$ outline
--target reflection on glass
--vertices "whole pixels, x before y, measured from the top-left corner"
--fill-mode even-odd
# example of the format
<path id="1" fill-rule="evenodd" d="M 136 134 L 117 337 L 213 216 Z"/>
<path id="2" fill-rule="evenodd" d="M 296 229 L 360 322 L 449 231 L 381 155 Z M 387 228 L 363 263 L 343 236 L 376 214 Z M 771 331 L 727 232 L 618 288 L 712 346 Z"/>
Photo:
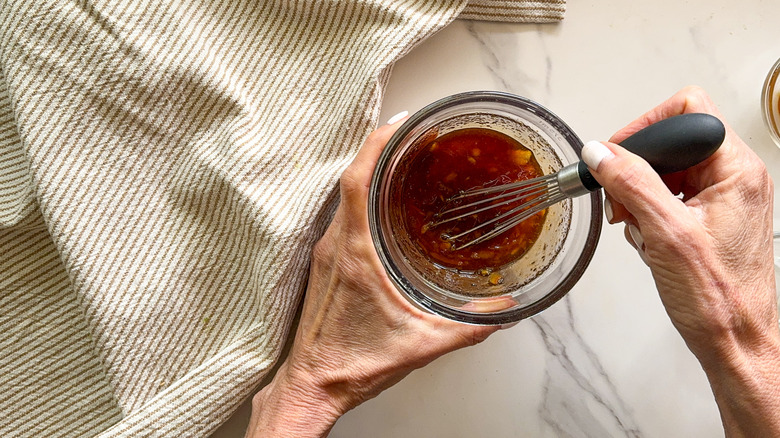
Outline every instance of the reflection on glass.
<path id="1" fill-rule="evenodd" d="M 780 60 L 778 60 L 771 69 L 765 81 L 762 93 L 762 111 L 764 120 L 775 143 L 780 147 Z"/>

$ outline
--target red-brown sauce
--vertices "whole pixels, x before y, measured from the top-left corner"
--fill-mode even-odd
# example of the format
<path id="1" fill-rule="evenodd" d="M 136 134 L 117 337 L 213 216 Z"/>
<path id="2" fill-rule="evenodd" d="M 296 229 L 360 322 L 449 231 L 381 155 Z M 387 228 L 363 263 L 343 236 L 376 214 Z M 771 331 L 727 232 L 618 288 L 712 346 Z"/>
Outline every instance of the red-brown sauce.
<path id="1" fill-rule="evenodd" d="M 460 192 L 477 187 L 484 187 L 530 179 L 544 175 L 531 151 L 513 139 L 499 132 L 482 128 L 469 128 L 451 132 L 422 144 L 419 152 L 410 162 L 401 193 L 407 230 L 412 239 L 433 262 L 445 267 L 468 271 L 478 271 L 487 276 L 493 268 L 499 267 L 520 257 L 530 248 L 541 232 L 547 211 L 542 211 L 503 233 L 486 241 L 461 249 L 457 248 L 458 242 L 452 242 L 443 237 L 456 235 L 492 218 L 516 205 L 504 206 L 447 223 L 431 227 L 436 214 L 463 201 L 447 201 Z M 466 237 L 475 238 L 483 233 L 478 231 Z M 486 227 L 486 233 L 493 225 Z"/>

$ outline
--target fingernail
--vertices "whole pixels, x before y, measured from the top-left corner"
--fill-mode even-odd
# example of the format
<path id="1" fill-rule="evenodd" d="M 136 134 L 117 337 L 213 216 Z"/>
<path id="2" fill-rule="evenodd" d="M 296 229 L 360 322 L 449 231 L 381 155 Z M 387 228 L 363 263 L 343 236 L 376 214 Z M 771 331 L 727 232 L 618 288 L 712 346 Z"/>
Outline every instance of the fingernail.
<path id="1" fill-rule="evenodd" d="M 503 323 L 500 327 L 501 330 L 505 330 L 515 326 L 520 322 L 518 321 L 519 322 L 515 322 L 504 324 Z"/>
<path id="2" fill-rule="evenodd" d="M 614 215 L 612 207 L 611 202 L 609 198 L 605 197 L 604 204 L 604 208 L 605 216 L 608 222 L 611 223 L 613 219 Z"/>
<path id="3" fill-rule="evenodd" d="M 637 250 L 641 251 L 644 249 L 644 245 L 643 238 L 639 229 L 633 224 L 629 224 L 628 227 L 629 233 L 636 246 Z"/>
<path id="4" fill-rule="evenodd" d="M 408 115 L 408 111 L 403 111 L 391 117 L 387 122 L 388 126 L 396 123 Z"/>
<path id="5" fill-rule="evenodd" d="M 597 170 L 600 163 L 604 160 L 614 157 L 614 153 L 602 143 L 598 141 L 589 141 L 584 145 L 581 153 L 583 161 L 592 169 Z"/>

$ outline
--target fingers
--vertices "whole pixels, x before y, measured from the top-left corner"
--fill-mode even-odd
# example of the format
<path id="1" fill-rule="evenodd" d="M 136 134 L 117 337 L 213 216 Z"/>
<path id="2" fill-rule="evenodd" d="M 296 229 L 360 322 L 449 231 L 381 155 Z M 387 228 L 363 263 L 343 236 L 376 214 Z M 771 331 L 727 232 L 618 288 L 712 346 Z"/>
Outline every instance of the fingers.
<path id="1" fill-rule="evenodd" d="M 631 221 L 633 217 L 629 211 L 619 202 L 613 199 L 609 193 L 605 193 L 604 208 L 605 216 L 609 224 L 613 224 L 622 222 Z"/>
<path id="2" fill-rule="evenodd" d="M 649 262 L 646 255 L 645 251 L 644 238 L 641 233 L 641 232 L 637 226 L 631 223 L 626 223 L 624 230 L 624 235 L 627 241 L 637 252 L 644 263 L 649 266 Z"/>
<path id="3" fill-rule="evenodd" d="M 685 212 L 685 205 L 671 193 L 661 178 L 646 161 L 616 144 L 595 142 L 587 142 L 582 151 L 582 157 L 596 179 L 604 188 L 608 195 L 612 217 L 612 223 L 633 217 L 639 227 L 666 228 Z"/>
<path id="4" fill-rule="evenodd" d="M 639 229 L 636 225 L 637 221 L 629 211 L 619 202 L 610 200 L 611 196 L 606 194 L 604 203 L 605 215 L 609 223 L 613 224 L 622 222 L 625 223 L 624 232 L 624 236 L 626 240 L 638 253 L 645 264 L 649 264 L 645 254 L 644 240 Z"/>
<path id="5" fill-rule="evenodd" d="M 380 155 L 389 140 L 407 117 L 403 116 L 398 120 L 396 116 L 390 119 L 395 123 L 385 125 L 372 132 L 367 138 L 352 162 L 342 175 L 340 181 L 342 198 L 342 202 L 359 207 L 366 205 L 368 189 L 370 185 L 372 175 Z"/>

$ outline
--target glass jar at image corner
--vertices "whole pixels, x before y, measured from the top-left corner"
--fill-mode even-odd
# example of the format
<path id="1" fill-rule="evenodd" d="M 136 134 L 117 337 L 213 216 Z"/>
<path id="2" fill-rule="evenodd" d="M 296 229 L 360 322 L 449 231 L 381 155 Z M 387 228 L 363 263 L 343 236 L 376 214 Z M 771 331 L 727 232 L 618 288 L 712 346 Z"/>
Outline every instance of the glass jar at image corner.
<path id="1" fill-rule="evenodd" d="M 761 101 L 763 119 L 767 127 L 774 142 L 780 147 L 780 59 L 778 59 L 770 70 L 765 80 L 762 92 Z"/>

